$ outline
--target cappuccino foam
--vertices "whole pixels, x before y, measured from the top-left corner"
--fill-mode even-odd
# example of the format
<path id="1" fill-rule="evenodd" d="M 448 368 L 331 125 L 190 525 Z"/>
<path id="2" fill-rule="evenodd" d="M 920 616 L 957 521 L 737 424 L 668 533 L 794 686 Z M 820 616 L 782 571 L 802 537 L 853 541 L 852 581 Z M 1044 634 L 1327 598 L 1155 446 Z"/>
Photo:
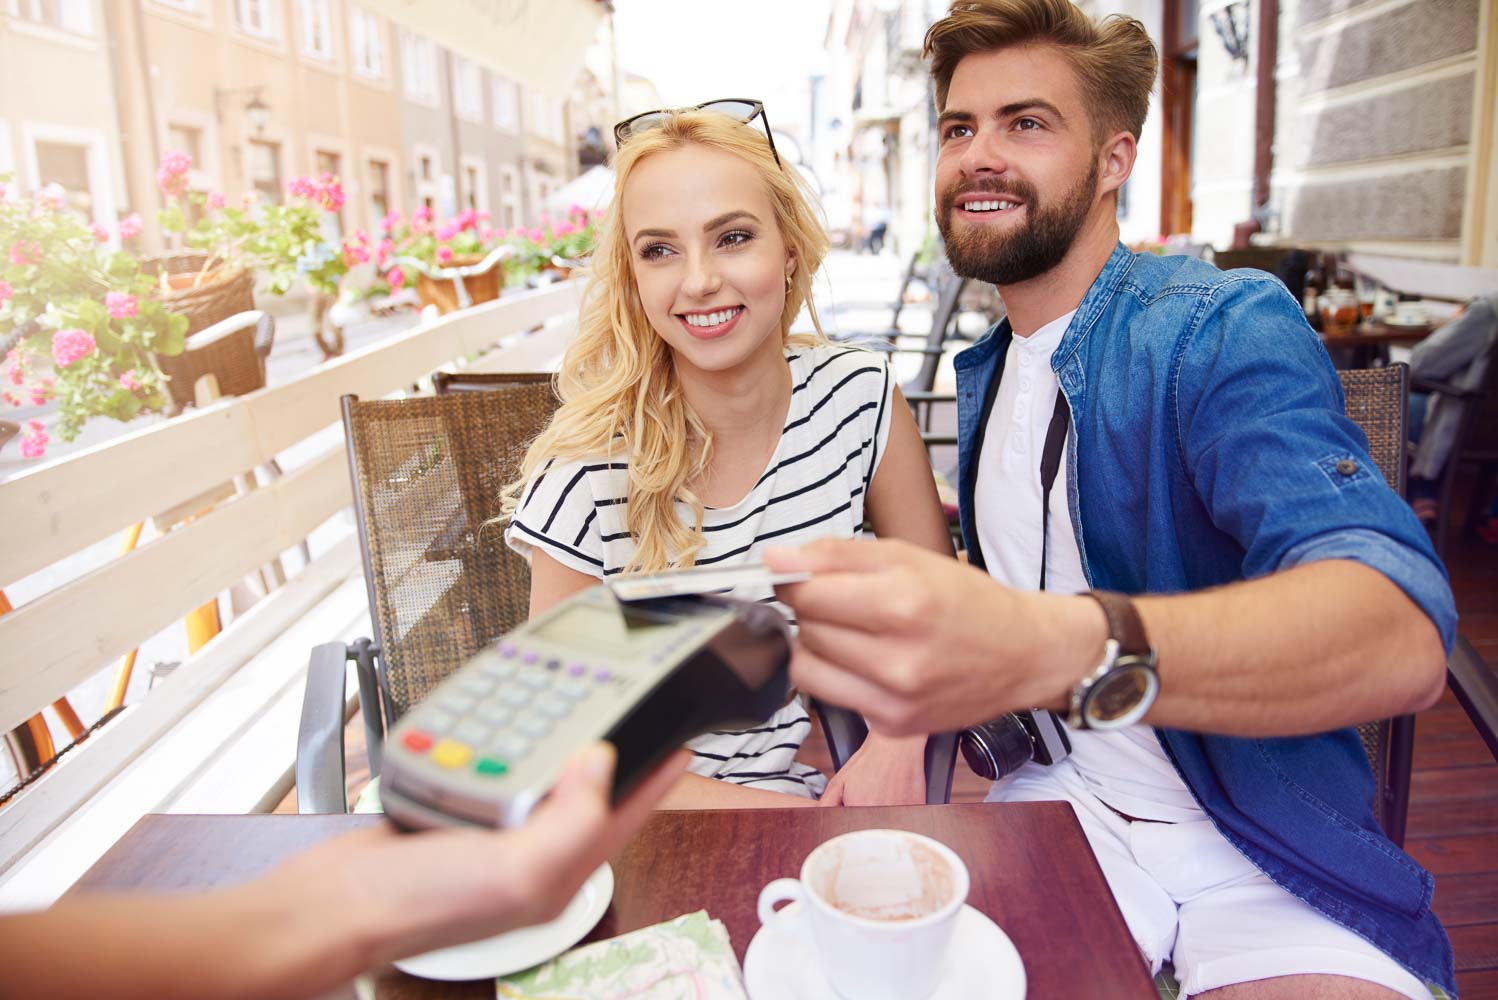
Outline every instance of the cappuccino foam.
<path id="1" fill-rule="evenodd" d="M 830 906 L 853 917 L 883 921 L 915 920 L 935 912 L 952 901 L 957 880 L 947 859 L 913 837 L 860 838 L 854 842 L 829 845 L 812 878 L 814 891 Z"/>

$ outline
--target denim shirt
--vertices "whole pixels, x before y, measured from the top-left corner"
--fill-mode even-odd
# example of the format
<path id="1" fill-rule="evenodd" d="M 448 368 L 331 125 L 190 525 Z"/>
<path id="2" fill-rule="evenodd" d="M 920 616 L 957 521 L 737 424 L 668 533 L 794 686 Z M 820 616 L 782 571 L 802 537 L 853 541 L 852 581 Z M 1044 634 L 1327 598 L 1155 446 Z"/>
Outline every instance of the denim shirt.
<path id="1" fill-rule="evenodd" d="M 1322 559 L 1353 559 L 1382 572 L 1430 616 L 1449 652 L 1457 619 L 1446 575 L 1416 517 L 1379 474 L 1358 426 L 1345 417 L 1341 384 L 1322 346 L 1287 289 L 1268 273 L 1241 269 L 1225 273 L 1192 258 L 1133 254 L 1120 244 L 1086 294 L 1051 360 L 1072 412 L 1066 473 L 1072 526 L 1090 586 L 1134 594 L 1196 591 Z M 1435 880 L 1384 835 L 1373 814 L 1374 779 L 1355 728 L 1311 736 L 1260 739 L 1156 729 L 1168 757 L 1218 831 L 1273 881 L 1382 950 L 1416 975 L 1454 993 L 1453 954 L 1443 929 L 1430 909 Z M 955 359 L 959 414 L 959 480 L 963 536 L 969 553 L 978 552 L 977 517 L 1003 517 L 1005 512 L 973 510 L 979 440 L 1012 333 L 1006 319 Z"/>

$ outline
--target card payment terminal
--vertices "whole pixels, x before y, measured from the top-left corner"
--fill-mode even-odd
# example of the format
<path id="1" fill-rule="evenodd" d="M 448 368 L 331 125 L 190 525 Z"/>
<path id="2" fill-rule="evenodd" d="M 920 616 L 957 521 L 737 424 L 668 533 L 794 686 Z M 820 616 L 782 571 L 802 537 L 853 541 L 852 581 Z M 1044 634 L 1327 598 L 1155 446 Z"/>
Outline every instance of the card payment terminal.
<path id="1" fill-rule="evenodd" d="M 769 606 L 717 596 L 692 596 L 621 604 L 602 584 L 582 592 L 510 632 L 449 676 L 402 718 L 389 734 L 381 777 L 381 798 L 388 816 L 400 825 L 412 829 L 455 824 L 507 827 L 519 824 L 553 784 L 567 758 L 582 745 L 601 738 L 614 744 L 618 752 L 614 794 L 619 797 L 683 742 L 710 729 L 749 727 L 770 717 L 787 700 L 789 635 L 783 616 Z"/>

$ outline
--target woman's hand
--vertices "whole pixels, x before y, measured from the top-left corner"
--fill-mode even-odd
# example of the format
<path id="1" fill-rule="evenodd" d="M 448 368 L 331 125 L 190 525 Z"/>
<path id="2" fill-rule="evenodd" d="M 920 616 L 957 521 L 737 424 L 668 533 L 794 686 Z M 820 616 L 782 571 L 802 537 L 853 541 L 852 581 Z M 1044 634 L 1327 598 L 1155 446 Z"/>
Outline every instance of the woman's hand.
<path id="1" fill-rule="evenodd" d="M 847 805 L 853 806 L 925 804 L 926 798 L 926 781 L 924 763 L 925 735 L 894 738 L 870 731 L 863 744 L 829 782 L 819 802 L 825 806 Z"/>

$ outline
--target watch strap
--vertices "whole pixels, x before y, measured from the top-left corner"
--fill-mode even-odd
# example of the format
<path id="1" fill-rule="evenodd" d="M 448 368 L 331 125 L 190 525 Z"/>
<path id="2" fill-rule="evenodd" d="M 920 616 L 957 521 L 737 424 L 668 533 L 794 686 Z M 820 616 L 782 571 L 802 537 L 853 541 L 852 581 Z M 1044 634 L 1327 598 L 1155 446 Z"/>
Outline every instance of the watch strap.
<path id="1" fill-rule="evenodd" d="M 1150 647 L 1143 623 L 1132 601 L 1124 594 L 1109 591 L 1091 590 L 1084 595 L 1093 598 L 1101 607 L 1107 620 L 1109 637 L 1117 642 L 1120 655 L 1144 656 L 1149 654 Z"/>

